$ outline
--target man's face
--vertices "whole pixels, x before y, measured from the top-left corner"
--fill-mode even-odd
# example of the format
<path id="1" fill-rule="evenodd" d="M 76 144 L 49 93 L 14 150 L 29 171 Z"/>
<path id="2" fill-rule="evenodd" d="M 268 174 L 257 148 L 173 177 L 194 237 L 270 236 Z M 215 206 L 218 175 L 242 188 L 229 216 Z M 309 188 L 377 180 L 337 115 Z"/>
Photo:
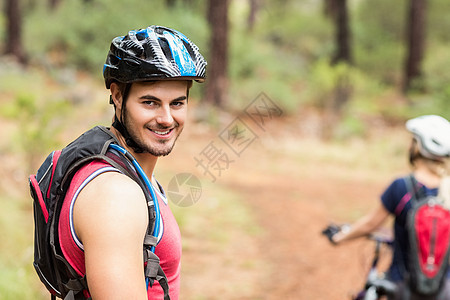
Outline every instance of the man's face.
<path id="1" fill-rule="evenodd" d="M 130 135 L 139 146 L 147 152 L 155 156 L 164 156 L 169 154 L 173 148 L 176 140 L 182 131 L 187 114 L 187 81 L 157 81 L 155 82 L 143 82 L 133 83 L 129 92 L 122 115 L 122 121 Z"/>

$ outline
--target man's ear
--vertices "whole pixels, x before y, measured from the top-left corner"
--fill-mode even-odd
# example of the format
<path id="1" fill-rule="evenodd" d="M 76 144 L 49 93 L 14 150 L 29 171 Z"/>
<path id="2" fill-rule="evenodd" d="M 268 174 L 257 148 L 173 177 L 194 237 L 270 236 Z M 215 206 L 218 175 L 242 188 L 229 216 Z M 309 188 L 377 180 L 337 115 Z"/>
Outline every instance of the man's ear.
<path id="1" fill-rule="evenodd" d="M 123 98 L 122 95 L 122 91 L 117 83 L 113 82 L 110 86 L 111 96 L 111 100 L 113 103 L 111 104 L 114 104 L 115 108 L 120 110 L 122 106 L 122 102 Z"/>

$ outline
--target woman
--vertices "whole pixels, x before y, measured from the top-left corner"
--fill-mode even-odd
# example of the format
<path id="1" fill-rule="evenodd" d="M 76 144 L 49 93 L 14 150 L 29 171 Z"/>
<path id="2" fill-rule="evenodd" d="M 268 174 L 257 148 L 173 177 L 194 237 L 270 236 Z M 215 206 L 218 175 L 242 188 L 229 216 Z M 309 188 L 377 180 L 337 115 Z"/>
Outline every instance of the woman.
<path id="1" fill-rule="evenodd" d="M 377 229 L 391 215 L 395 216 L 394 229 L 394 250 L 392 262 L 387 274 L 389 279 L 397 284 L 397 294 L 389 299 L 427 299 L 429 298 L 409 298 L 404 294 L 409 292 L 405 289 L 404 279 L 408 272 L 407 262 L 408 236 L 406 229 L 406 216 L 411 207 L 411 203 L 405 177 L 395 179 L 381 196 L 381 203 L 377 208 L 344 230 L 329 230 L 323 231 L 333 244 L 340 244 L 346 241 L 367 235 Z M 423 189 L 426 195 L 436 196 L 439 190 L 446 202 L 450 203 L 450 193 L 448 187 L 449 178 L 448 159 L 450 155 L 450 123 L 442 117 L 434 115 L 426 115 L 408 121 L 405 126 L 413 135 L 409 152 L 409 161 L 412 168 L 412 174 L 414 178 Z M 438 297 L 430 298 L 429 299 L 450 299 L 450 274 L 448 274 L 446 282 Z"/>

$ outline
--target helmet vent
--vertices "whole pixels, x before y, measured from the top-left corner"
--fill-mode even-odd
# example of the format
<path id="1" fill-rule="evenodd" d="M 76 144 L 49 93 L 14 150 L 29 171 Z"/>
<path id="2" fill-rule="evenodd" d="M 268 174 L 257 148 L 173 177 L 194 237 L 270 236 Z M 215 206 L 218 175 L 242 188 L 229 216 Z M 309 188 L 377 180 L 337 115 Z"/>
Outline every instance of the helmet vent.
<path id="1" fill-rule="evenodd" d="M 142 30 L 138 32 L 137 31 L 136 35 L 135 35 L 138 41 L 141 41 L 148 37 L 147 31 L 146 30 Z"/>
<path id="2" fill-rule="evenodd" d="M 127 40 L 123 42 L 122 43 L 122 48 L 127 51 L 131 51 L 134 55 L 139 57 L 143 55 L 144 49 L 141 45 L 132 40 Z"/>
<path id="3" fill-rule="evenodd" d="M 158 39 L 160 46 L 165 56 L 169 61 L 173 61 L 173 57 L 171 52 L 169 44 L 166 39 L 160 39 L 162 38 Z"/>
<path id="4" fill-rule="evenodd" d="M 440 146 L 441 146 L 441 143 L 440 143 L 434 139 L 431 140 L 435 145 Z"/>
<path id="5" fill-rule="evenodd" d="M 195 58 L 196 55 L 195 54 L 191 46 L 192 45 L 190 45 L 184 40 L 182 40 L 183 43 L 186 49 L 191 57 Z"/>

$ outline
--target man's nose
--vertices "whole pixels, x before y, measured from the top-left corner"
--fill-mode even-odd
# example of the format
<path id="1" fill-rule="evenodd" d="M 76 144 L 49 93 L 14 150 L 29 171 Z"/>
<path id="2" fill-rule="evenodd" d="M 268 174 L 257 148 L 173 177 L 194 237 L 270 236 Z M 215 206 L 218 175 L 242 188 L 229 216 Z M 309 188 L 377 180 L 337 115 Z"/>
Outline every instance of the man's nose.
<path id="1" fill-rule="evenodd" d="M 170 107 L 166 107 L 164 105 L 159 111 L 156 119 L 157 123 L 164 126 L 168 126 L 172 125 L 174 119 L 173 119 Z"/>

